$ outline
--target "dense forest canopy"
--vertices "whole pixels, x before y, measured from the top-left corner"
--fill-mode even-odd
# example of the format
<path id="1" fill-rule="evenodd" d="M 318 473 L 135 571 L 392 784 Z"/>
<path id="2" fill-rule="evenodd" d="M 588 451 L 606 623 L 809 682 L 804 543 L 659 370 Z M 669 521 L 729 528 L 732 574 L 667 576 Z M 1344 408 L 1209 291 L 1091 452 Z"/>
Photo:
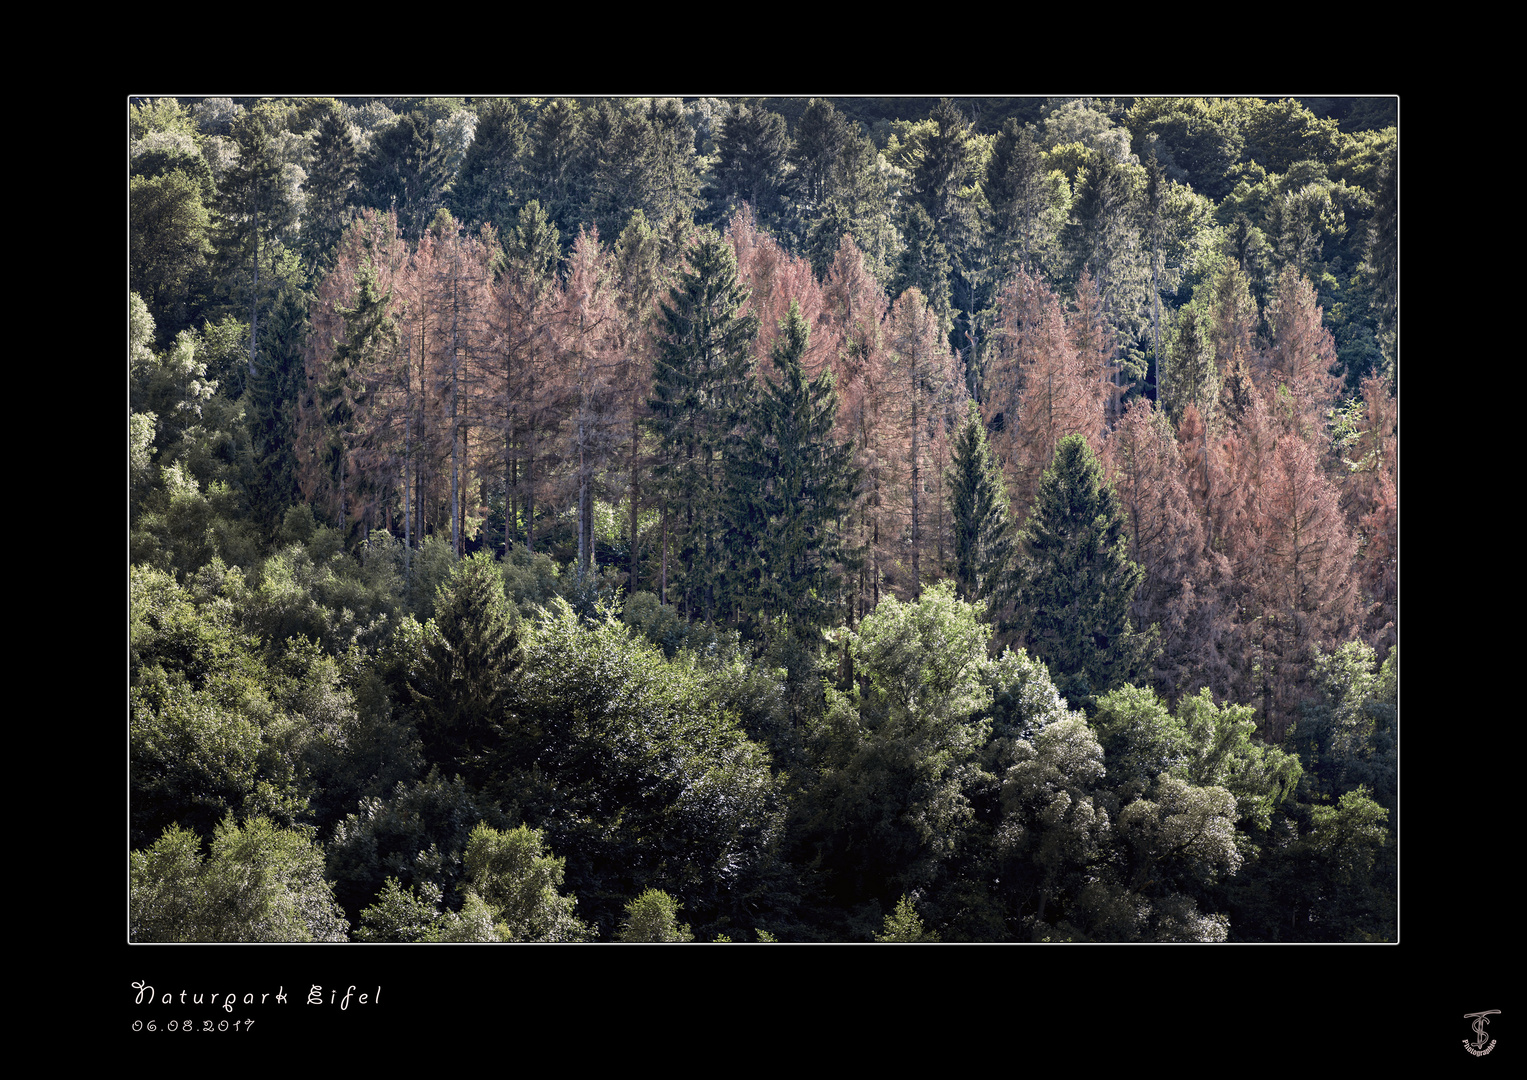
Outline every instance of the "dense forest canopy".
<path id="1" fill-rule="evenodd" d="M 133 98 L 128 101 L 129 247 L 130 931 L 131 941 L 1395 941 L 1397 936 L 1398 572 L 1398 102 L 1391 98 Z"/>

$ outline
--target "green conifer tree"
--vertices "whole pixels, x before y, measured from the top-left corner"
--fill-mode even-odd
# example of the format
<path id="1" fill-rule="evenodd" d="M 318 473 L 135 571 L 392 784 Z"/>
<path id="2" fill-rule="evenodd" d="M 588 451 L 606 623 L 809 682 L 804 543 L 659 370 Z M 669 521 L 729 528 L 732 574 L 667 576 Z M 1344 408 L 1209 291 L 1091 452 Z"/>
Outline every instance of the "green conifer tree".
<path id="1" fill-rule="evenodd" d="M 1014 548 L 1008 515 L 1009 501 L 1001 469 L 990 449 L 978 406 L 972 400 L 967 406 L 967 417 L 957 436 L 949 477 L 950 503 L 954 532 L 955 575 L 961 599 L 971 602 L 981 599 L 998 600 Z"/>
<path id="2" fill-rule="evenodd" d="M 248 382 L 246 393 L 246 414 L 250 430 L 255 472 L 250 498 L 265 530 L 274 534 L 286 510 L 301 499 L 296 448 L 298 401 L 304 389 L 304 366 L 302 352 L 308 330 L 307 309 L 302 297 L 292 290 L 284 290 L 268 318 L 264 363 Z"/>
<path id="3" fill-rule="evenodd" d="M 452 581 L 437 591 L 434 617 L 426 626 L 422 648 L 409 682 L 410 695 L 422 711 L 421 731 L 427 759 L 451 769 L 462 769 L 479 777 L 486 757 L 502 736 L 511 675 L 519 665 L 518 614 L 506 597 L 502 572 L 489 553 L 481 552 L 460 563 Z"/>
<path id="4" fill-rule="evenodd" d="M 1097 695 L 1138 679 L 1153 657 L 1157 634 L 1154 626 L 1141 634 L 1131 624 L 1129 613 L 1134 594 L 1144 575 L 1143 568 L 1129 560 L 1121 504 L 1084 436 L 1070 435 L 1059 443 L 1051 466 L 1041 479 L 1037 500 L 1021 532 L 1019 562 L 1016 578 L 1021 623 L 1029 650 L 1048 665 L 1058 688 L 1073 708 L 1092 708 Z"/>
<path id="5" fill-rule="evenodd" d="M 686 616 L 699 612 L 713 616 L 715 573 L 718 561 L 718 499 L 723 477 L 719 455 L 736 417 L 751 371 L 751 347 L 758 330 L 758 317 L 741 312 L 748 290 L 738 282 L 736 258 L 730 244 L 713 232 L 707 232 L 688 254 L 689 267 L 670 291 L 670 302 L 662 305 L 662 342 L 655 360 L 649 423 L 658 440 L 660 457 L 655 473 L 677 534 L 677 579 Z"/>
<path id="6" fill-rule="evenodd" d="M 761 380 L 749 403 L 746 434 L 735 443 L 725 462 L 726 488 L 722 511 L 729 568 L 727 595 L 741 612 L 768 621 L 786 614 L 797 636 L 806 639 L 843 617 L 849 575 L 857 570 L 858 554 L 846 544 L 843 528 L 851 509 L 860 471 L 853 464 L 854 445 L 836 443 L 833 433 L 838 403 L 832 372 L 826 369 L 808 382 L 802 364 L 811 329 L 793 300 L 772 352 L 776 381 Z"/>
<path id="7" fill-rule="evenodd" d="M 351 201 L 358 174 L 358 153 L 348 125 L 336 107 L 324 113 L 313 136 L 311 165 L 304 188 L 305 204 L 303 217 L 302 244 L 304 261 L 309 272 L 315 278 L 333 265 L 337 247 L 355 210 Z"/>
<path id="8" fill-rule="evenodd" d="M 232 133 L 238 156 L 221 181 L 215 206 L 219 274 L 233 295 L 249 305 L 249 374 L 256 373 L 262 341 L 260 313 L 270 302 L 277 242 L 296 219 L 296 209 L 288 196 L 273 134 L 262 117 L 251 113 L 239 119 Z"/>

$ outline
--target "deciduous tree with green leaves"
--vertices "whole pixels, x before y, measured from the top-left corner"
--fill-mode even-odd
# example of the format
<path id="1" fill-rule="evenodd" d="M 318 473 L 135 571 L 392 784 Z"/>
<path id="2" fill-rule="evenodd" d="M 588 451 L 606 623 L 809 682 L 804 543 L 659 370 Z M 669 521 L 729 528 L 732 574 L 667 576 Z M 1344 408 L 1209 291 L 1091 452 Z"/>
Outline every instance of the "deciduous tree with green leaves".
<path id="1" fill-rule="evenodd" d="M 992 700 L 987 653 L 991 630 L 977 619 L 977 609 L 955 597 L 952 584 L 943 582 L 929 587 L 916 602 L 903 603 L 888 595 L 846 641 L 858 682 L 848 693 L 828 688 L 826 716 L 811 738 L 821 776 L 815 789 L 802 804 L 804 836 L 838 901 L 852 904 L 928 886 L 957 849 L 961 834 L 974 817 L 967 790 L 979 779 L 978 757 L 991 728 L 981 714 Z"/>
<path id="2" fill-rule="evenodd" d="M 618 935 L 618 940 L 629 943 L 680 943 L 694 941 L 694 936 L 688 924 L 680 924 L 676 919 L 683 906 L 663 891 L 649 888 L 628 903 L 626 910 L 626 918 Z"/>
<path id="3" fill-rule="evenodd" d="M 561 895 L 565 861 L 550 854 L 539 831 L 523 826 L 504 833 L 481 824 L 473 832 L 464 853 L 464 864 L 471 883 L 468 889 L 492 910 L 496 934 L 501 941 L 567 942 L 588 940 L 592 930 L 574 915 L 576 898 Z"/>
<path id="4" fill-rule="evenodd" d="M 348 925 L 334 899 L 331 884 L 324 879 L 324 854 L 306 832 L 277 828 L 261 816 L 240 825 L 230 816 L 217 828 L 209 858 L 204 860 L 196 834 L 173 826 L 149 849 L 131 853 L 130 940 L 140 942 L 343 942 L 348 940 Z"/>

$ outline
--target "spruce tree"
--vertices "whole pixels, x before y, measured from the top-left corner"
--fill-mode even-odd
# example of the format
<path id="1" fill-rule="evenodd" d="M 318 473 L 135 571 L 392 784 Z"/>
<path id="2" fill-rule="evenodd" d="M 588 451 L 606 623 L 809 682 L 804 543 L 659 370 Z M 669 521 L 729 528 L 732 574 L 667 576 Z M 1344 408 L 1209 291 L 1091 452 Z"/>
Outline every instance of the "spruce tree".
<path id="1" fill-rule="evenodd" d="M 223 263 L 218 273 L 231 292 L 248 303 L 250 332 L 249 347 L 249 374 L 256 373 L 261 342 L 260 313 L 269 301 L 271 277 L 268 273 L 262 286 L 260 262 L 272 263 L 272 246 L 296 215 L 284 183 L 274 137 L 261 117 L 251 114 L 240 119 L 232 135 L 238 155 L 222 179 L 215 204 L 218 259 Z"/>
<path id="2" fill-rule="evenodd" d="M 351 200 L 358 176 L 358 153 L 348 125 L 337 109 L 325 112 L 313 137 L 312 164 L 304 188 L 305 201 L 302 234 L 303 257 L 309 273 L 315 277 L 334 264 L 337 248 L 348 222 L 355 212 Z"/>
<path id="3" fill-rule="evenodd" d="M 283 290 L 268 319 L 264 363 L 247 384 L 245 411 L 250 430 L 255 472 L 250 498 L 266 532 L 273 534 L 286 510 L 302 498 L 298 480 L 297 435 L 297 409 L 304 386 L 303 344 L 308 331 L 307 304 L 294 290 Z"/>
<path id="4" fill-rule="evenodd" d="M 1060 194 L 1046 166 L 1032 128 L 1022 128 L 1016 119 L 1008 119 L 994 141 L 992 153 L 988 159 L 983 190 L 990 207 L 989 236 L 993 262 L 999 280 L 1006 280 L 1015 269 L 1031 273 L 1048 268 L 1063 215 L 1059 212 Z"/>
<path id="5" fill-rule="evenodd" d="M 810 328 L 793 300 L 772 352 L 776 381 L 761 380 L 750 401 L 745 432 L 727 456 L 723 514 L 729 570 L 727 595 L 746 615 L 756 613 L 765 621 L 786 614 L 797 637 L 806 640 L 842 617 L 849 581 L 843 574 L 857 570 L 858 556 L 844 541 L 860 470 L 853 465 L 854 445 L 836 442 L 834 432 L 838 404 L 833 375 L 826 367 L 815 380 L 807 381 L 802 362 L 809 342 Z"/>
<path id="6" fill-rule="evenodd" d="M 518 205 L 528 187 L 523 161 L 529 144 L 528 124 L 514 99 L 494 98 L 481 104 L 473 139 L 464 156 L 458 173 L 446 197 L 453 213 L 470 228 L 491 222 L 501 233 L 510 231 Z"/>
<path id="7" fill-rule="evenodd" d="M 1012 553 L 1012 536 L 1008 519 L 1009 502 L 1001 470 L 989 446 L 978 406 L 972 401 L 968 403 L 966 419 L 956 438 L 952 466 L 949 472 L 950 503 L 954 534 L 955 575 L 960 597 L 969 603 L 981 599 L 998 600 Z"/>
<path id="8" fill-rule="evenodd" d="M 686 616 L 702 610 L 709 616 L 714 612 L 714 577 L 717 559 L 717 504 L 723 476 L 718 457 L 735 419 L 750 374 L 752 345 L 758 330 L 758 318 L 741 312 L 748 292 L 738 281 L 736 258 L 729 243 L 711 231 L 688 253 L 689 269 L 681 274 L 662 310 L 661 343 L 655 361 L 649 423 L 659 442 L 659 463 L 655 471 L 672 523 L 678 534 L 678 575 Z"/>
<path id="9" fill-rule="evenodd" d="M 437 589 L 434 617 L 426 624 L 422 646 L 410 673 L 408 687 L 413 702 L 420 710 L 420 732 L 429 762 L 467 773 L 470 779 L 480 779 L 488 756 L 503 738 L 511 676 L 520 664 L 518 614 L 506 596 L 501 568 L 487 552 L 480 552 L 458 564 L 452 580 Z"/>
<path id="10" fill-rule="evenodd" d="M 1021 532 L 1017 581 L 1020 616 L 1029 650 L 1045 662 L 1070 706 L 1091 709 L 1097 695 L 1135 681 L 1146 671 L 1155 651 L 1156 628 L 1137 634 L 1130 621 L 1130 606 L 1145 571 L 1129 559 L 1124 517 L 1119 498 L 1107 482 L 1100 463 L 1083 436 L 1073 434 L 1060 441 L 1052 464 L 1041 479 L 1037 500 Z"/>
<path id="11" fill-rule="evenodd" d="M 732 103 L 716 142 L 717 157 L 713 172 L 714 180 L 710 193 L 711 203 L 728 217 L 743 203 L 749 204 L 761 221 L 774 225 L 781 208 L 781 195 L 785 185 L 791 145 L 784 117 L 758 106 L 738 101 Z"/>

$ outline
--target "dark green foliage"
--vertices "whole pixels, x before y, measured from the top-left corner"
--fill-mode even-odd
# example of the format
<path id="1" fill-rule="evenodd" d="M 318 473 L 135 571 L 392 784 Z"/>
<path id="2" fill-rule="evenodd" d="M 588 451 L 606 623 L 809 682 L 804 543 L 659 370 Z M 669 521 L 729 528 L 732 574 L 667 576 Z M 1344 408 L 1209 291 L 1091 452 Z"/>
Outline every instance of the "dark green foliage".
<path id="1" fill-rule="evenodd" d="M 333 255 L 354 211 L 352 201 L 355 192 L 359 167 L 357 151 L 349 127 L 337 107 L 324 110 L 313 138 L 312 162 L 304 189 L 306 204 L 304 209 L 302 239 L 303 255 L 310 276 L 315 280 L 331 265 Z"/>
<path id="2" fill-rule="evenodd" d="M 857 138 L 855 127 L 836 109 L 832 101 L 813 97 L 798 124 L 789 157 L 795 166 L 794 193 L 809 206 L 820 206 L 828 196 L 845 155 L 851 152 L 852 144 Z"/>
<path id="3" fill-rule="evenodd" d="M 298 402 L 304 389 L 304 363 L 302 353 L 308 328 L 306 305 L 295 292 L 283 291 L 267 319 L 264 362 L 248 382 L 245 411 L 253 456 L 251 498 L 254 514 L 269 535 L 274 534 L 288 508 L 300 500 L 296 451 Z"/>
<path id="4" fill-rule="evenodd" d="M 793 300 L 773 352 L 775 381 L 761 380 L 743 417 L 744 434 L 726 455 L 723 517 L 729 565 L 724 591 L 736 610 L 766 624 L 779 617 L 788 617 L 791 632 L 804 641 L 816 642 L 819 631 L 844 618 L 848 575 L 857 570 L 858 558 L 845 542 L 844 531 L 859 478 L 852 443 L 840 444 L 834 439 L 837 399 L 830 369 L 808 382 L 802 365 L 810 330 Z"/>
<path id="5" fill-rule="evenodd" d="M 525 158 L 528 145 L 528 124 L 515 100 L 507 98 L 493 98 L 480 104 L 477 111 L 477 126 L 447 200 L 454 214 L 472 232 L 483 223 L 491 223 L 502 233 L 508 230 L 526 193 Z"/>
<path id="6" fill-rule="evenodd" d="M 947 242 L 963 238 L 962 231 L 970 224 L 963 219 L 968 210 L 964 191 L 974 179 L 976 161 L 969 122 L 955 103 L 946 98 L 940 100 L 930 116 L 931 127 L 920 143 L 912 178 L 913 195 L 936 225 L 941 238 Z"/>
<path id="7" fill-rule="evenodd" d="M 898 295 L 916 287 L 927 299 L 928 305 L 938 318 L 941 332 L 947 332 L 952 320 L 950 279 L 951 259 L 948 249 L 938 234 L 936 224 L 921 204 L 907 204 L 901 226 L 905 244 L 890 294 Z"/>
<path id="8" fill-rule="evenodd" d="M 1013 549 L 1013 539 L 1008 519 L 1009 501 L 1001 470 L 989 447 L 979 408 L 973 401 L 968 404 L 966 418 L 957 435 L 948 479 L 955 562 L 954 573 L 961 598 L 967 601 L 986 600 L 1000 605 L 1002 599 L 999 590 L 1005 585 Z"/>
<path id="9" fill-rule="evenodd" d="M 639 209 L 643 209 L 652 222 L 689 220 L 701 205 L 694 144 L 694 132 L 678 98 L 651 99 L 647 104 L 647 119 L 650 129 L 643 163 L 644 183 L 639 191 L 640 198 L 631 201 Z"/>
<path id="10" fill-rule="evenodd" d="M 1026 915 L 1032 910 L 1033 936 L 1037 939 L 1065 913 L 1066 898 L 1078 896 L 1086 886 L 1090 868 L 1104 861 L 1110 826 L 1099 788 L 1106 773 L 1101 748 L 1084 720 L 1072 717 L 1048 725 L 1031 741 L 1018 741 L 1013 744 L 1014 763 L 1004 777 L 1001 794 L 1002 820 L 995 847 L 999 858 L 1001 890 L 1010 904 Z"/>
<path id="11" fill-rule="evenodd" d="M 892 182 L 873 141 L 851 132 L 829 176 L 821 209 L 808 217 L 802 249 L 820 277 L 825 277 L 845 235 L 851 235 L 864 256 L 866 268 L 883 287 L 888 287 L 900 258 L 901 239 L 895 223 L 897 205 Z"/>
<path id="12" fill-rule="evenodd" d="M 607 937 L 614 932 L 627 899 L 645 888 L 658 888 L 681 898 L 703 924 L 723 918 L 748 926 L 779 827 L 781 784 L 770 773 L 767 756 L 715 702 L 691 660 L 668 664 L 656 648 L 633 638 L 626 627 L 612 618 L 588 626 L 564 603 L 558 603 L 528 635 L 513 707 L 517 727 L 495 788 L 519 803 L 527 823 L 541 829 L 553 851 L 566 858 L 567 886 L 579 897 L 579 910 Z"/>
<path id="13" fill-rule="evenodd" d="M 1254 865 L 1226 890 L 1235 940 L 1284 942 L 1307 941 L 1346 942 L 1397 941 L 1397 854 L 1391 813 L 1376 803 L 1363 786 L 1343 794 L 1336 804 L 1305 807 Z"/>
<path id="14" fill-rule="evenodd" d="M 981 779 L 978 757 L 990 730 L 980 715 L 992 698 L 986 679 L 989 629 L 977 620 L 975 609 L 957 599 L 947 582 L 927 588 L 916 603 L 903 604 L 888 595 L 848 641 L 858 682 L 848 693 L 828 688 L 826 717 L 813 733 L 811 750 L 818 772 L 817 784 L 799 803 L 799 841 L 806 848 L 800 857 L 817 871 L 836 905 L 847 909 L 872 900 L 889 907 L 892 897 L 931 885 L 959 848 L 960 838 L 973 819 L 970 791 Z M 878 909 L 870 926 L 859 931 L 867 939 L 878 925 Z"/>
<path id="15" fill-rule="evenodd" d="M 242 114 L 234 123 L 232 138 L 238 157 L 220 180 L 216 205 L 217 270 L 226 296 L 241 314 L 247 312 L 250 329 L 249 370 L 257 370 L 262 343 L 261 320 L 284 277 L 291 277 L 291 267 L 282 268 L 283 242 L 292 235 L 299 220 L 293 192 L 285 180 L 277 139 L 278 134 L 257 111 Z"/>
<path id="16" fill-rule="evenodd" d="M 288 512 L 283 533 L 288 539 L 302 534 L 304 524 L 310 527 L 306 544 L 288 544 L 274 551 L 248 578 L 249 595 L 241 602 L 241 615 L 247 627 L 263 636 L 274 656 L 289 637 L 305 637 L 318 642 L 330 655 L 342 655 L 352 643 L 374 648 L 403 603 L 401 543 L 378 535 L 360 549 L 361 562 L 344 555 L 342 538 L 336 529 L 314 526 L 306 505 Z"/>
<path id="17" fill-rule="evenodd" d="M 1361 786 L 1341 796 L 1336 807 L 1313 807 L 1308 847 L 1313 872 L 1310 911 L 1317 939 L 1347 941 L 1396 941 L 1395 853 L 1387 827 L 1392 815 L 1371 798 L 1368 789 Z"/>
<path id="18" fill-rule="evenodd" d="M 1189 404 L 1195 405 L 1201 414 L 1207 414 L 1219 397 L 1220 381 L 1212 337 L 1212 320 L 1206 303 L 1196 300 L 1180 309 L 1168 328 L 1163 346 L 1164 357 L 1158 357 L 1158 406 L 1170 416 L 1174 426 L 1179 425 L 1183 414 Z"/>
<path id="19" fill-rule="evenodd" d="M 1367 257 L 1375 287 L 1376 315 L 1379 343 L 1388 375 L 1391 393 L 1398 395 L 1398 289 L 1399 285 L 1398 228 L 1398 144 L 1380 168 L 1374 217 L 1369 226 L 1370 240 Z"/>
<path id="20" fill-rule="evenodd" d="M 1365 643 L 1352 640 L 1327 655 L 1316 651 L 1313 674 L 1315 694 L 1303 707 L 1302 714 L 1286 740 L 1303 761 L 1309 782 L 1304 798 L 1330 801 L 1362 786 L 1378 804 L 1392 812 L 1398 811 L 1398 686 L 1397 679 L 1398 649 L 1392 650 L 1382 666 L 1377 666 L 1373 649 Z"/>
<path id="21" fill-rule="evenodd" d="M 559 233 L 538 200 L 531 200 L 518 211 L 513 227 L 504 234 L 503 247 L 506 270 L 537 289 L 544 289 L 549 285 L 561 261 Z"/>
<path id="22" fill-rule="evenodd" d="M 1021 551 L 1017 577 L 1019 615 L 1027 647 L 1050 668 L 1060 690 L 1073 706 L 1090 708 L 1097 695 L 1140 678 L 1149 663 L 1155 644 L 1155 631 L 1138 632 L 1130 625 L 1129 608 L 1145 571 L 1129 559 L 1121 505 L 1085 438 L 1075 434 L 1060 441 L 1052 464 L 1042 478 L 1036 502 L 1020 534 Z"/>
<path id="23" fill-rule="evenodd" d="M 759 106 L 732 102 L 717 143 L 718 159 L 715 166 L 711 202 L 722 218 L 729 218 L 736 208 L 745 203 L 751 206 L 760 223 L 767 227 L 774 224 L 780 211 L 790 145 L 784 118 Z"/>
<path id="24" fill-rule="evenodd" d="M 439 889 L 448 909 L 460 910 L 466 882 L 463 857 L 472 833 L 481 823 L 502 831 L 514 828 L 517 820 L 500 810 L 495 802 L 468 788 L 461 776 L 447 782 L 434 767 L 424 779 L 407 783 L 400 781 L 387 798 L 372 796 L 361 800 L 356 810 L 339 823 L 328 847 L 328 873 L 336 880 L 335 895 L 352 919 L 383 890 L 387 877 L 396 878 L 404 888 L 418 888 L 422 893 L 427 882 Z"/>
<path id="25" fill-rule="evenodd" d="M 248 505 L 226 482 L 212 482 L 204 492 L 187 469 L 177 463 L 162 471 L 162 485 L 146 494 L 134 508 L 137 517 L 128 539 L 132 563 L 168 570 L 174 567 L 181 578 L 218 559 L 236 565 L 250 565 L 258 560 L 258 531 L 248 519 Z"/>
<path id="26" fill-rule="evenodd" d="M 1307 161 L 1329 164 L 1336 159 L 1342 139 L 1336 119 L 1319 119 L 1304 105 L 1292 98 L 1275 101 L 1259 101 L 1247 110 L 1240 127 L 1244 142 L 1241 159 L 1255 161 L 1271 173 L 1286 173 L 1296 162 Z"/>
<path id="27" fill-rule="evenodd" d="M 522 619 L 532 619 L 542 610 L 550 606 L 553 600 L 562 593 L 564 584 L 554 561 L 544 553 L 532 553 L 522 545 L 518 545 L 507 554 L 502 564 L 506 598 L 517 610 Z"/>
<path id="28" fill-rule="evenodd" d="M 241 630 L 225 604 L 197 603 L 193 594 L 162 572 L 134 566 L 130 575 L 129 643 L 131 820 L 133 844 L 141 846 L 176 822 L 207 836 L 230 811 L 239 811 L 261 777 L 262 725 L 273 711 L 262 685 L 264 673 L 257 657 L 257 642 Z"/>
<path id="29" fill-rule="evenodd" d="M 708 231 L 688 253 L 689 270 L 682 273 L 663 306 L 662 340 L 655 361 L 649 423 L 659 442 L 659 462 L 653 472 L 679 536 L 676 564 L 683 569 L 675 582 L 685 615 L 714 612 L 714 586 L 720 558 L 718 504 L 723 473 L 716 458 L 737 416 L 752 368 L 751 347 L 758 331 L 758 317 L 741 312 L 748 291 L 738 283 L 736 257 L 730 244 Z"/>
<path id="30" fill-rule="evenodd" d="M 531 192 L 562 236 L 576 236 L 581 195 L 578 189 L 578 164 L 582 135 L 579 105 L 569 99 L 559 98 L 542 105 L 529 134 L 531 144 L 529 166 Z"/>
<path id="31" fill-rule="evenodd" d="M 789 632 L 784 620 L 778 620 L 766 648 L 757 653 L 738 643 L 736 635 L 718 640 L 709 626 L 694 623 L 687 648 L 703 658 L 700 675 L 710 697 L 726 710 L 735 714 L 742 729 L 755 741 L 769 749 L 775 773 L 796 768 L 802 762 L 803 731 L 810 722 L 821 715 L 823 700 L 823 678 L 833 676 L 839 660 L 817 642 L 808 642 Z"/>
<path id="32" fill-rule="evenodd" d="M 358 163 L 356 200 L 363 206 L 396 209 L 400 228 L 410 240 L 417 240 L 442 203 L 442 195 L 449 180 L 447 165 L 448 150 L 437 127 L 423 111 L 412 111 L 372 134 L 368 150 Z"/>
<path id="33" fill-rule="evenodd" d="M 204 202 L 202 186 L 191 176 L 177 169 L 163 175 L 131 177 L 129 195 L 129 287 L 143 297 L 167 338 L 190 324 L 196 296 L 204 289 L 207 257 L 215 251 L 209 239 L 211 219 Z"/>
<path id="34" fill-rule="evenodd" d="M 1161 160 L 1170 179 L 1192 186 L 1194 190 L 1215 200 L 1221 199 L 1233 185 L 1231 171 L 1242 155 L 1243 141 L 1239 120 L 1244 110 L 1237 101 L 1196 98 L 1142 98 L 1127 111 L 1126 121 L 1140 156 L 1145 157 L 1147 149 Z"/>
<path id="35" fill-rule="evenodd" d="M 285 717 L 272 727 L 267 740 L 290 776 L 289 785 L 305 802 L 307 819 L 325 835 L 364 797 L 389 793 L 399 781 L 412 778 L 423 770 L 413 725 L 395 711 L 383 684 L 364 651 L 355 646 L 339 657 L 327 655 L 317 643 L 300 637 L 287 640 L 279 658 L 269 664 L 272 698 Z"/>
<path id="36" fill-rule="evenodd" d="M 673 605 L 663 605 L 653 593 L 641 591 L 628 598 L 623 608 L 622 617 L 625 623 L 663 650 L 665 657 L 672 659 L 682 649 L 699 654 L 714 651 L 718 642 L 717 630 L 710 624 L 684 620 Z"/>
<path id="37" fill-rule="evenodd" d="M 1020 128 L 1016 120 L 1009 120 L 995 139 L 986 167 L 984 190 L 990 208 L 991 258 L 995 281 L 1007 281 L 1016 269 L 1029 273 L 1049 269 L 1057 233 L 1064 220 L 1062 211 L 1066 200 L 1063 183 L 1050 175 L 1031 127 Z"/>
<path id="38" fill-rule="evenodd" d="M 1106 152 L 1094 151 L 1089 155 L 1077 181 L 1071 210 L 1062 234 L 1065 285 L 1074 290 L 1086 274 L 1096 282 L 1103 304 L 1104 315 L 1115 340 L 1124 345 L 1139 338 L 1145 327 L 1150 279 L 1145 263 L 1148 246 L 1141 243 L 1142 180 L 1140 168 L 1118 161 Z"/>
<path id="39" fill-rule="evenodd" d="M 142 844 L 159 831 L 176 823 L 206 836 L 227 813 L 240 809 L 255 786 L 262 742 L 259 724 L 209 695 L 196 694 L 183 684 L 171 684 L 161 687 L 150 685 L 133 694 L 130 727 L 131 833 L 135 843 Z"/>
<path id="40" fill-rule="evenodd" d="M 589 111 L 583 160 L 583 205 L 579 220 L 597 226 L 601 236 L 616 237 L 636 210 L 655 223 L 675 215 L 688 216 L 699 204 L 697 193 L 699 182 L 694 172 L 693 134 L 676 99 L 618 102 L 601 100 Z"/>
<path id="41" fill-rule="evenodd" d="M 519 664 L 518 616 L 505 595 L 503 575 L 491 556 L 483 551 L 459 563 L 452 581 L 437 592 L 434 615 L 425 628 L 421 654 L 408 685 L 410 695 L 420 714 L 420 729 L 427 760 L 452 772 L 461 771 L 478 780 L 485 774 L 486 762 L 504 737 L 511 676 Z"/>

